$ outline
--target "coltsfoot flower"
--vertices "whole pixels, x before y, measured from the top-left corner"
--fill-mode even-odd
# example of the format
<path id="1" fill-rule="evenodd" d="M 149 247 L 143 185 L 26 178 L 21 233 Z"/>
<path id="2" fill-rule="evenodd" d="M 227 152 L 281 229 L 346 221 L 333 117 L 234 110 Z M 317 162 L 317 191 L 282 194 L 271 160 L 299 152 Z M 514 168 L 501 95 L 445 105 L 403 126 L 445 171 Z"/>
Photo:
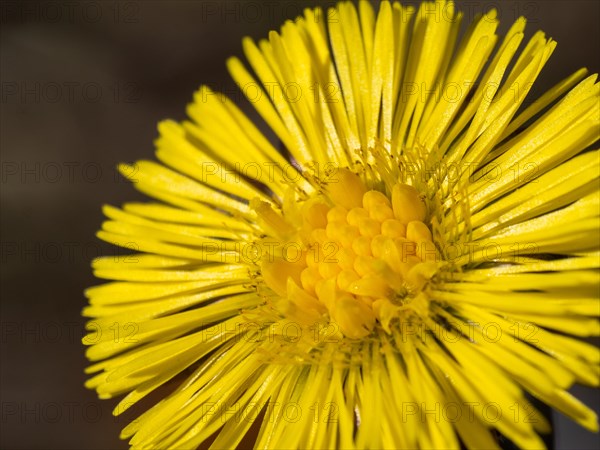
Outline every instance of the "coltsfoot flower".
<path id="1" fill-rule="evenodd" d="M 234 448 L 257 422 L 257 448 L 497 448 L 496 431 L 523 448 L 544 447 L 539 435 L 551 431 L 548 422 L 525 398 L 525 391 L 591 430 L 598 430 L 596 415 L 566 391 L 575 383 L 599 386 L 599 350 L 577 338 L 598 335 L 599 198 L 598 175 L 599 83 L 583 69 L 566 78 L 528 106 L 524 103 L 528 91 L 557 45 L 540 31 L 524 44 L 525 18 L 519 18 L 502 39 L 495 34 L 498 23 L 494 10 L 477 18 L 459 40 L 462 14 L 449 2 L 423 3 L 418 9 L 384 1 L 376 12 L 368 1 L 360 1 L 357 7 L 346 1 L 325 13 L 316 7 L 257 43 L 247 38 L 242 43 L 249 67 L 234 57 L 227 62 L 228 70 L 282 145 L 279 151 L 231 100 L 202 86 L 187 109 L 190 121 L 160 123 L 156 157 L 162 162 L 141 161 L 120 170 L 155 202 L 107 206 L 100 238 L 136 252 L 132 255 L 100 258 L 93 262 L 95 276 L 113 281 L 87 290 L 88 358 L 93 361 L 87 386 L 106 399 L 126 394 L 114 413 L 120 413 L 171 380 L 179 386 L 121 432 L 134 448 L 194 448 L 218 432 L 213 448 Z"/>

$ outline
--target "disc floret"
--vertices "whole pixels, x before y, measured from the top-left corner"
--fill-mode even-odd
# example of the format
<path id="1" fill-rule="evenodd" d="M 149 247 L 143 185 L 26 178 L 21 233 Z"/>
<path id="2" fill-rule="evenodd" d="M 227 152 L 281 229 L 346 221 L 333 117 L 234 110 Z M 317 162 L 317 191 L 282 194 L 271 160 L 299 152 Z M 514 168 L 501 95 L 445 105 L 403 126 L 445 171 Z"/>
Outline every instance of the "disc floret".
<path id="1" fill-rule="evenodd" d="M 335 181 L 328 184 L 323 195 L 311 198 L 297 205 L 301 224 L 291 224 L 283 214 L 280 221 L 273 219 L 274 210 L 255 208 L 264 222 L 279 223 L 274 233 L 281 235 L 281 231 L 295 229 L 294 233 L 288 233 L 286 246 L 293 242 L 303 249 L 301 257 L 291 260 L 271 254 L 261 262 L 261 271 L 267 286 L 306 312 L 311 312 L 315 321 L 325 316 L 336 325 L 344 336 L 355 339 L 367 337 L 378 324 L 389 333 L 392 320 L 422 308 L 424 287 L 440 266 L 440 256 L 427 223 L 428 210 L 425 200 L 412 185 L 396 183 L 391 190 L 391 195 L 375 190 L 368 190 L 361 178 L 348 169 L 341 169 Z"/>

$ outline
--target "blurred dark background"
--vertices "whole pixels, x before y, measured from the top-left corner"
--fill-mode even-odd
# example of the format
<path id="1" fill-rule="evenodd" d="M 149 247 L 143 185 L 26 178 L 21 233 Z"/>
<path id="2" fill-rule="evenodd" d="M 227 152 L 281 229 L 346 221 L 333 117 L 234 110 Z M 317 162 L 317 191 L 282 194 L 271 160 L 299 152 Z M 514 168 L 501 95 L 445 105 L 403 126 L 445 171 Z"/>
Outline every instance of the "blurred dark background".
<path id="1" fill-rule="evenodd" d="M 2 1 L 0 37 L 1 117 L 1 322 L 1 396 L 0 447 L 4 449 L 126 449 L 126 443 L 118 439 L 119 431 L 131 418 L 113 418 L 111 411 L 116 401 L 98 401 L 94 392 L 84 389 L 83 321 L 79 315 L 85 301 L 81 291 L 97 282 L 90 273 L 89 263 L 94 257 L 116 251 L 93 237 L 102 220 L 100 208 L 103 203 L 117 204 L 142 197 L 113 170 L 117 163 L 152 157 L 157 122 L 165 118 L 184 119 L 185 107 L 200 84 L 231 92 L 235 89 L 225 70 L 225 58 L 241 54 L 241 37 L 248 35 L 258 39 L 300 13 L 305 6 L 333 2 L 215 1 Z M 555 1 L 457 1 L 469 21 L 477 11 L 499 8 L 502 34 L 520 14 L 529 17 L 528 35 L 541 28 L 559 44 L 532 93 L 531 99 L 581 66 L 598 73 L 600 42 L 600 2 L 593 0 L 563 0 Z M 563 449 L 597 448 L 597 437 L 557 414 L 557 447 Z M 598 411 L 599 392 L 577 387 L 573 391 Z M 255 118 L 247 102 L 242 107 Z"/>

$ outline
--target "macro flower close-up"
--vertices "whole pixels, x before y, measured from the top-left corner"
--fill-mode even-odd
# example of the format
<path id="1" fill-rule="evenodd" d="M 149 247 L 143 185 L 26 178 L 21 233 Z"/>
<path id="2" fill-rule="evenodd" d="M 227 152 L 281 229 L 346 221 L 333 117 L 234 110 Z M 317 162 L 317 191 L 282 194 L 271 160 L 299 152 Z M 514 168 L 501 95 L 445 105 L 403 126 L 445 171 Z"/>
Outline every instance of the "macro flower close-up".
<path id="1" fill-rule="evenodd" d="M 227 58 L 227 70 L 258 115 L 252 120 L 229 96 L 203 85 L 194 94 L 184 121 L 164 120 L 158 126 L 155 158 L 119 165 L 119 170 L 148 200 L 103 207 L 106 218 L 97 237 L 127 250 L 93 260 L 93 274 L 104 282 L 86 290 L 88 382 L 101 399 L 120 398 L 114 412 L 118 416 L 141 401 L 150 406 L 121 431 L 133 448 L 196 448 L 212 438 L 212 448 L 236 448 L 252 428 L 256 448 L 295 449 L 501 448 L 504 439 L 523 449 L 542 448 L 553 427 L 540 406 L 553 408 L 588 430 L 598 431 L 597 415 L 568 391 L 575 384 L 598 387 L 600 353 L 588 338 L 600 335 L 598 293 L 600 206 L 599 188 L 600 87 L 596 75 L 579 68 L 534 100 L 528 95 L 557 44 L 540 30 L 525 39 L 526 17 L 520 17 L 500 36 L 496 10 L 483 11 L 468 24 L 451 1 L 424 2 L 412 7 L 385 0 L 376 5 L 363 0 L 310 9 L 258 41 L 246 37 L 241 44 L 245 58 Z"/>

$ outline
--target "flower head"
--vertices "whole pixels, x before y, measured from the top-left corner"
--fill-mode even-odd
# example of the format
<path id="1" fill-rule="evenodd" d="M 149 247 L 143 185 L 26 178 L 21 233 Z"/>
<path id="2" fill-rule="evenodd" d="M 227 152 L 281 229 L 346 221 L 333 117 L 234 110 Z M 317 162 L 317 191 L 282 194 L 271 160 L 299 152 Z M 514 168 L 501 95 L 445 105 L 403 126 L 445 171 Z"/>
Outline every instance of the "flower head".
<path id="1" fill-rule="evenodd" d="M 574 382 L 599 386 L 599 350 L 576 338 L 598 334 L 598 151 L 590 147 L 598 140 L 600 84 L 582 68 L 525 108 L 524 98 L 557 44 L 539 31 L 524 44 L 525 18 L 518 19 L 502 39 L 495 34 L 498 23 L 494 10 L 477 18 L 459 40 L 462 14 L 449 2 L 423 3 L 418 9 L 384 1 L 376 12 L 368 1 L 340 3 L 326 14 L 315 8 L 258 43 L 246 38 L 242 45 L 251 70 L 235 57 L 227 61 L 231 75 L 284 147 L 279 151 L 231 100 L 202 86 L 187 109 L 190 121 L 160 123 L 156 155 L 162 164 L 144 160 L 120 170 L 155 201 L 107 208 L 100 238 L 137 252 L 130 256 L 97 258 L 93 264 L 96 276 L 113 281 L 89 289 L 84 316 L 91 317 L 88 358 L 94 362 L 88 383 L 103 399 L 127 394 L 114 412 L 118 414 L 174 378 L 180 385 L 122 431 L 135 448 L 194 448 L 217 432 L 214 448 L 235 447 L 255 421 L 259 423 L 257 448 L 460 448 L 496 448 L 494 429 L 524 449 L 544 446 L 538 434 L 549 432 L 549 424 L 526 399 L 525 391 L 591 430 L 598 430 L 595 414 L 566 391 Z"/>

